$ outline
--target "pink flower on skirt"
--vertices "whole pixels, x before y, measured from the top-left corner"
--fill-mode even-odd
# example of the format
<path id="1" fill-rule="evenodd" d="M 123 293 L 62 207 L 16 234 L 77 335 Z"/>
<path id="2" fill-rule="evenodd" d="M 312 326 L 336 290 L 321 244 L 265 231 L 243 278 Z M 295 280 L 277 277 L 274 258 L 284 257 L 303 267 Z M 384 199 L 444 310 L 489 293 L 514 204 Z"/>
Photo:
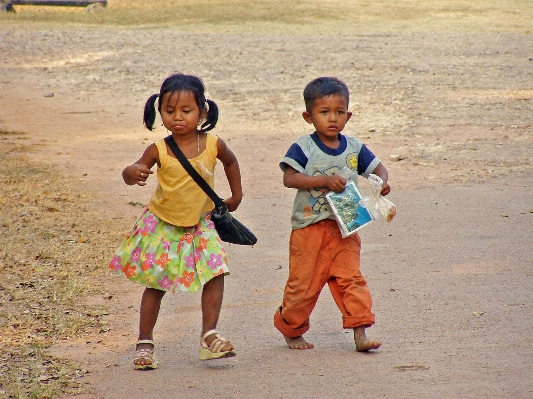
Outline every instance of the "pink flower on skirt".
<path id="1" fill-rule="evenodd" d="M 222 265 L 222 256 L 221 254 L 217 254 L 211 253 L 210 255 L 210 259 L 208 260 L 208 264 L 212 270 L 214 270 L 218 267 Z"/>
<path id="2" fill-rule="evenodd" d="M 196 257 L 194 253 L 192 253 L 188 256 L 186 256 L 183 258 L 185 261 L 185 267 L 188 268 L 193 268 L 195 265 Z"/>
<path id="3" fill-rule="evenodd" d="M 139 260 L 141 253 L 141 249 L 139 248 L 137 248 L 133 250 L 131 256 L 131 261 L 133 262 L 137 262 Z"/>
<path id="4" fill-rule="evenodd" d="M 145 230 L 154 233 L 155 231 L 155 227 L 157 226 L 157 222 L 154 217 L 155 216 L 151 215 L 144 219 L 143 220 L 143 221 L 145 225 Z"/>
<path id="5" fill-rule="evenodd" d="M 158 280 L 158 282 L 161 288 L 168 290 L 169 290 L 172 288 L 173 282 L 169 277 L 165 275 L 163 279 Z"/>
<path id="6" fill-rule="evenodd" d="M 146 259 L 142 264 L 141 266 L 143 271 L 145 271 L 153 267 L 154 263 L 156 263 L 156 254 L 154 253 L 147 253 L 146 255 Z"/>
<path id="7" fill-rule="evenodd" d="M 117 272 L 122 269 L 121 260 L 119 256 L 115 255 L 109 265 L 109 269 L 110 268 Z"/>

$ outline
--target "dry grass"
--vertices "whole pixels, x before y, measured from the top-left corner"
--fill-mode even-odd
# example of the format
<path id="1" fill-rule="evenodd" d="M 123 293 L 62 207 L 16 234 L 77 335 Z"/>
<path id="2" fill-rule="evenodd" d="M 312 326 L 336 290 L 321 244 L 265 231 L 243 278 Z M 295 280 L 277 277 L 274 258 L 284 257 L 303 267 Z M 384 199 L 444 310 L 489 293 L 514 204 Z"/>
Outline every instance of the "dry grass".
<path id="1" fill-rule="evenodd" d="M 84 296 L 102 293 L 105 288 L 96 283 L 105 272 L 109 254 L 97 242 L 113 243 L 117 241 L 117 235 L 102 228 L 103 223 L 87 206 L 95 199 L 89 194 L 80 192 L 74 182 L 51 169 L 45 169 L 29 161 L 24 146 L 16 142 L 15 137 L 23 137 L 24 133 L 0 131 L 0 203 L 2 216 L 0 223 L 0 395 L 11 398 L 50 398 L 60 392 L 74 392 L 80 389 L 78 379 L 84 372 L 79 366 L 62 359 L 56 359 L 46 354 L 44 350 L 58 340 L 106 332 L 105 307 L 87 306 L 83 301 Z"/>
<path id="2" fill-rule="evenodd" d="M 533 18 L 533 6 L 530 0 L 495 0 L 473 1 L 409 0 L 388 1 L 348 0 L 276 0 L 110 0 L 107 7 L 86 13 L 84 8 L 68 7 L 15 6 L 17 13 L 4 14 L 0 20 L 18 22 L 48 22 L 115 25 L 120 26 L 169 26 L 198 31 L 266 32 L 271 31 L 293 33 L 359 33 L 401 31 L 447 31 L 508 32 L 531 33 L 533 28 L 530 22 Z"/>

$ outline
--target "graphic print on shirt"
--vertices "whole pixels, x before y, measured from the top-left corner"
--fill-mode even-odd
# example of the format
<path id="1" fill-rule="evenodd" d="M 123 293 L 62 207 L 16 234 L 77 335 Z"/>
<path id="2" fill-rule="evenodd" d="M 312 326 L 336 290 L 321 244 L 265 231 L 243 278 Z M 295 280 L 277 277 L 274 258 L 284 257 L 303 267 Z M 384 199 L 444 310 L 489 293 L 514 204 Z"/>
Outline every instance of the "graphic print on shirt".
<path id="1" fill-rule="evenodd" d="M 327 194 L 328 190 L 327 188 L 316 188 L 308 190 L 310 197 L 310 201 L 309 208 L 304 210 L 304 215 L 308 216 L 312 214 L 317 214 L 321 212 L 327 212 L 329 209 L 325 194 Z M 334 166 L 322 171 L 316 171 L 312 176 L 322 176 L 320 175 L 330 176 L 334 175 L 338 173 L 340 169 L 336 166 Z"/>
<path id="2" fill-rule="evenodd" d="M 329 207 L 325 195 L 330 191 L 326 188 L 316 188 L 308 190 L 310 197 L 310 204 L 304 210 L 304 216 L 310 216 L 313 214 L 318 214 L 322 212 L 329 212 Z M 352 172 L 357 174 L 357 167 L 358 163 L 357 158 L 357 153 L 354 152 L 346 155 L 346 165 Z M 325 170 L 313 172 L 313 176 L 323 176 L 321 175 L 330 176 L 335 175 L 339 173 L 341 169 L 336 165 Z"/>
<path id="3" fill-rule="evenodd" d="M 357 173 L 358 161 L 357 157 L 357 153 L 353 152 L 346 156 L 346 164 L 349 169 L 353 172 Z"/>

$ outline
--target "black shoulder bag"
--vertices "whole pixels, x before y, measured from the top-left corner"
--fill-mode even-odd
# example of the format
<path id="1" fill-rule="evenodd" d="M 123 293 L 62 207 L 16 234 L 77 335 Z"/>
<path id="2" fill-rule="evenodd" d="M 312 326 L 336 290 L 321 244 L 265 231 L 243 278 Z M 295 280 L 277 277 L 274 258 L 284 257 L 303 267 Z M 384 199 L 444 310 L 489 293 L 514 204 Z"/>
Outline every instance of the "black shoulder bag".
<path id="1" fill-rule="evenodd" d="M 198 185 L 202 188 L 215 204 L 215 208 L 211 213 L 211 218 L 220 237 L 225 242 L 243 245 L 253 245 L 258 241 L 253 233 L 235 218 L 231 214 L 228 210 L 227 206 L 223 201 L 212 189 L 209 185 L 194 168 L 179 148 L 171 135 L 165 137 L 165 141 L 176 157 L 184 168 Z"/>

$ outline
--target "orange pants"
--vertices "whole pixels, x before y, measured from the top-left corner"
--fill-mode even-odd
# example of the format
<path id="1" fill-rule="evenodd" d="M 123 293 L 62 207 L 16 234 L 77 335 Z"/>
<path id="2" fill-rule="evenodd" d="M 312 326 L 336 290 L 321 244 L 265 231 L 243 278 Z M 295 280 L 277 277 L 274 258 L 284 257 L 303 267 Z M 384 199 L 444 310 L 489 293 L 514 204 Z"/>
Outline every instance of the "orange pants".
<path id="1" fill-rule="evenodd" d="M 372 326 L 375 321 L 375 316 L 371 311 L 372 301 L 369 289 L 366 281 L 360 272 L 360 257 L 361 241 L 359 235 L 355 234 L 343 239 L 335 220 L 325 220 L 291 232 L 290 243 L 289 276 L 286 283 L 282 305 L 276 312 L 274 318 L 274 325 L 284 336 L 295 337 L 303 335 L 309 328 L 309 317 L 316 304 L 322 289 L 327 282 L 332 295 L 342 314 L 343 328 L 353 328 L 361 326 Z"/>

